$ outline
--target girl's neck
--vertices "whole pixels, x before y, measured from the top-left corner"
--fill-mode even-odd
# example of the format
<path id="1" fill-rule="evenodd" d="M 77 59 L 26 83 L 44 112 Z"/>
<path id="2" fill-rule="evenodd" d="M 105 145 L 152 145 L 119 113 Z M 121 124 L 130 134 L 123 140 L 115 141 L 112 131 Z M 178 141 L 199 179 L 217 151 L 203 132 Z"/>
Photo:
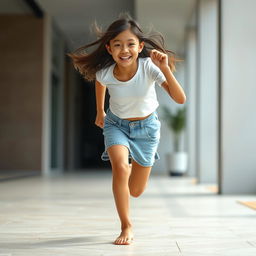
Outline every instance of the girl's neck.
<path id="1" fill-rule="evenodd" d="M 138 67 L 138 58 L 137 61 L 132 64 L 131 66 L 125 67 L 121 66 L 117 64 L 115 66 L 113 72 L 115 76 L 118 80 L 125 80 L 125 81 L 129 80 L 136 74 Z"/>

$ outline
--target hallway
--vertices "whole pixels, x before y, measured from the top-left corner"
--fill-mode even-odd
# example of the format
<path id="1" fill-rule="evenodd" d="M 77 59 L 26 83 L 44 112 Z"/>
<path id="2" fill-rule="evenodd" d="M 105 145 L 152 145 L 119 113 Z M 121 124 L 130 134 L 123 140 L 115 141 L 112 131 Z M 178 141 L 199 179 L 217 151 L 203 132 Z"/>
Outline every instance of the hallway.
<path id="1" fill-rule="evenodd" d="M 57 255 L 116 256 L 137 255 L 150 256 L 179 255 L 198 256 L 202 255 L 227 256 L 256 256 L 256 211 L 237 203 L 237 200 L 251 201 L 256 200 L 256 196 L 248 196 L 244 195 L 220 196 L 213 194 L 207 186 L 195 185 L 191 178 L 174 178 L 151 175 L 147 189 L 141 197 L 131 199 L 131 212 L 134 229 L 135 239 L 133 244 L 129 246 L 116 246 L 111 243 L 119 234 L 119 223 L 112 195 L 110 172 L 101 172 L 97 171 L 57 176 L 51 178 L 33 177 L 0 182 L 0 256 Z"/>

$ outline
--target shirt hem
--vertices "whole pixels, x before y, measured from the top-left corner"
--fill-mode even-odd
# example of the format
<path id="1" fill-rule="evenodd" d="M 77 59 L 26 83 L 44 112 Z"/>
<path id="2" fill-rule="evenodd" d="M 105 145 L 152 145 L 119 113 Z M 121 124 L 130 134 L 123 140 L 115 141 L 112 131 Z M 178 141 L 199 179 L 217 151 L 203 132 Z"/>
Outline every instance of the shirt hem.
<path id="1" fill-rule="evenodd" d="M 149 111 L 146 112 L 142 114 L 139 114 L 133 113 L 129 115 L 124 116 L 120 115 L 114 111 L 113 110 L 111 107 L 109 107 L 111 112 L 115 115 L 122 119 L 133 118 L 138 118 L 145 117 L 151 114 L 156 111 L 159 106 L 159 103 L 157 106 Z"/>

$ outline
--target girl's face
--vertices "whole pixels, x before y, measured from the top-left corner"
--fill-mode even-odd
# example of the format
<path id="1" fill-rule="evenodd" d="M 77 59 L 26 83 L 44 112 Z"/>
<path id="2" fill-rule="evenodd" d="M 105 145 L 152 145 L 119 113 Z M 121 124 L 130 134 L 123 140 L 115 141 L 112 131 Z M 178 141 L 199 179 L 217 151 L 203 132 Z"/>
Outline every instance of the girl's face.
<path id="1" fill-rule="evenodd" d="M 112 56 L 114 60 L 117 64 L 125 67 L 130 65 L 137 61 L 138 56 L 141 51 L 142 51 L 144 46 L 144 42 L 140 43 L 138 37 L 134 34 L 132 33 L 130 29 L 128 29 L 120 33 L 114 38 L 110 41 L 109 45 L 105 45 L 108 51 Z"/>

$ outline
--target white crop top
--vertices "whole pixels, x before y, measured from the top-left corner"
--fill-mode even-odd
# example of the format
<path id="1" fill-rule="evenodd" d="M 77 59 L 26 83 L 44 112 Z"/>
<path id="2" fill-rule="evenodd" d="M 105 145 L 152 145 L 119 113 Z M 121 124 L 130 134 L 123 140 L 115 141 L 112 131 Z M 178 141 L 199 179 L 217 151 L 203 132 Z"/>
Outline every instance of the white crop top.
<path id="1" fill-rule="evenodd" d="M 128 118 L 143 117 L 148 115 L 155 111 L 159 105 L 156 94 L 155 87 L 155 81 L 160 86 L 166 79 L 164 75 L 161 71 L 152 61 L 150 57 L 144 58 L 138 58 L 138 66 L 137 71 L 133 77 L 129 80 L 124 82 L 118 80 L 114 77 L 113 70 L 116 64 L 115 63 L 108 67 L 100 70 L 96 73 L 96 78 L 103 86 L 107 86 L 110 97 L 109 106 L 112 113 L 123 119 Z"/>

